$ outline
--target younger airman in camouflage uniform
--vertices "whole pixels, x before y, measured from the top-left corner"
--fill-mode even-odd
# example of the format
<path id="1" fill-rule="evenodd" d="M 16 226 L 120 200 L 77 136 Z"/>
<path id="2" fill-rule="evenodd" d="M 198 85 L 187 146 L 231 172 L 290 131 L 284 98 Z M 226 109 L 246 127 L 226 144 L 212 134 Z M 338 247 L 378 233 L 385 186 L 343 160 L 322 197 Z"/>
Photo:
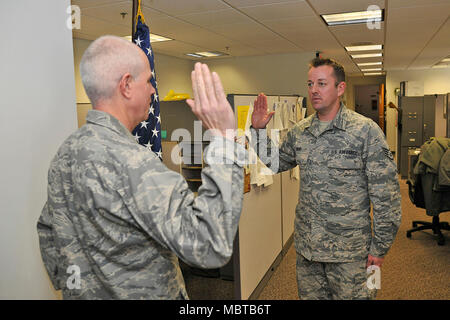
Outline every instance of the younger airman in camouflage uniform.
<path id="1" fill-rule="evenodd" d="M 297 276 L 299 297 L 303 299 L 368 299 L 374 297 L 374 291 L 370 291 L 367 285 L 366 267 L 373 264 L 379 266 L 392 244 L 400 224 L 401 216 L 400 196 L 396 165 L 387 144 L 383 133 L 375 122 L 345 107 L 339 100 L 345 89 L 344 78 L 336 76 L 336 70 L 343 67 L 330 60 L 315 59 L 310 69 L 308 84 L 311 102 L 317 112 L 301 121 L 288 132 L 284 141 L 279 149 L 275 149 L 264 130 L 254 130 L 265 126 L 272 114 L 267 112 L 267 103 L 264 95 L 260 95 L 255 102 L 255 110 L 252 119 L 252 133 L 258 143 L 255 147 L 263 162 L 270 164 L 270 160 L 274 158 L 272 152 L 279 152 L 277 168 L 271 168 L 278 173 L 300 165 L 300 182 L 299 201 L 296 210 L 294 239 L 297 256 Z M 373 207 L 373 230 L 370 215 L 371 203 Z"/>

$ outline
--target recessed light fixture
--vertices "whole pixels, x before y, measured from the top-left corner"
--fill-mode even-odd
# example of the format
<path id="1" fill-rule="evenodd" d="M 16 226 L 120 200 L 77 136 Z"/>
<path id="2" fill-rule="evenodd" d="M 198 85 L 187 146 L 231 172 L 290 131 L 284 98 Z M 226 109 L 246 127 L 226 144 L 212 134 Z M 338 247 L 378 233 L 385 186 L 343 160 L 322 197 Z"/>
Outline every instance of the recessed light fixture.
<path id="1" fill-rule="evenodd" d="M 198 58 L 202 58 L 203 56 L 193 53 L 188 53 L 185 55 L 190 56 Z"/>
<path id="2" fill-rule="evenodd" d="M 173 40 L 173 39 L 158 35 L 150 33 L 150 40 L 151 42 L 155 42 L 168 41 Z"/>
<path id="3" fill-rule="evenodd" d="M 378 65 L 382 65 L 382 62 L 380 61 L 378 62 L 373 62 L 361 63 L 357 63 L 358 66 L 369 66 Z"/>
<path id="4" fill-rule="evenodd" d="M 377 75 L 381 75 L 384 73 L 380 72 L 374 72 L 370 73 L 364 73 L 364 76 L 370 76 Z"/>
<path id="5" fill-rule="evenodd" d="M 450 66 L 446 64 L 437 64 L 431 67 L 434 68 L 446 68 Z"/>
<path id="6" fill-rule="evenodd" d="M 379 71 L 383 70 L 381 69 L 383 68 L 370 68 L 368 69 L 361 69 L 362 72 Z"/>
<path id="7" fill-rule="evenodd" d="M 377 10 L 371 10 L 356 12 L 352 12 L 335 14 L 321 15 L 321 16 L 328 26 L 340 25 L 347 24 L 364 23 L 368 23 L 379 22 L 384 20 L 383 9 Z"/>
<path id="8" fill-rule="evenodd" d="M 169 38 L 154 34 L 150 33 L 150 42 L 152 43 L 156 42 L 169 41 L 174 39 Z M 129 41 L 132 41 L 132 36 L 125 36 L 124 38 Z"/>
<path id="9" fill-rule="evenodd" d="M 377 50 L 381 50 L 383 49 L 383 45 L 361 45 L 357 46 L 349 46 L 344 48 L 348 51 L 364 51 Z"/>
<path id="10" fill-rule="evenodd" d="M 199 58 L 210 57 L 215 57 L 227 55 L 225 53 L 217 52 L 197 52 L 195 53 L 187 53 L 186 55 Z"/>
<path id="11" fill-rule="evenodd" d="M 351 57 L 355 59 L 362 58 L 380 57 L 384 56 L 383 55 L 382 53 L 371 53 L 369 54 L 361 54 L 351 55 Z"/>
<path id="12" fill-rule="evenodd" d="M 219 52 L 196 52 L 196 54 L 206 57 L 215 57 L 224 55 L 223 53 Z"/>

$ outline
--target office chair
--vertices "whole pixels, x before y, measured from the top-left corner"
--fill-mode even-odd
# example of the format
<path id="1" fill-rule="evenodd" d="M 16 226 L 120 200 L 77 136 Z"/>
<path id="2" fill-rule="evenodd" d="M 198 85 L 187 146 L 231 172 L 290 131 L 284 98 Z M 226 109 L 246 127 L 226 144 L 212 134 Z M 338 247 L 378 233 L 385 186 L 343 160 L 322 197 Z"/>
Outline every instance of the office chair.
<path id="1" fill-rule="evenodd" d="M 436 143 L 433 138 L 421 147 L 421 152 L 414 165 L 414 173 L 408 178 L 407 185 L 408 183 L 409 196 L 413 204 L 417 207 L 426 209 L 426 214 L 432 217 L 432 222 L 420 221 L 412 221 L 413 228 L 406 232 L 406 237 L 411 238 L 411 233 L 422 230 L 432 230 L 438 237 L 437 241 L 438 245 L 445 245 L 445 239 L 442 230 L 450 230 L 450 226 L 448 222 L 440 222 L 439 215 L 443 212 L 450 211 L 450 185 L 447 180 L 450 169 L 450 148 L 447 147 L 450 145 L 450 139 L 446 138 L 442 138 L 444 143 L 434 149 L 434 156 L 440 155 L 440 159 L 437 158 L 434 166 L 427 158 L 420 160 L 423 153 L 424 147 L 429 147 L 432 143 Z M 447 182 L 443 182 L 445 177 Z"/>

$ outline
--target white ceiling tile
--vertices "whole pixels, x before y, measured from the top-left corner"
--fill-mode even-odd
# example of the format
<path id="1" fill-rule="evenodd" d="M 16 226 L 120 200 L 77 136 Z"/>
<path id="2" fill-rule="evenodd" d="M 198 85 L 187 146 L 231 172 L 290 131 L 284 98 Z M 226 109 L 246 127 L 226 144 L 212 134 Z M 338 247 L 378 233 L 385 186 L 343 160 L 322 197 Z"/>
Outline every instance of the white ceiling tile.
<path id="1" fill-rule="evenodd" d="M 107 35 L 126 36 L 131 35 L 131 28 L 121 25 L 115 24 L 102 20 L 88 16 L 81 15 L 81 29 L 78 30 L 74 29 L 74 33 L 76 30 L 80 34 L 84 34 L 92 36 L 96 38 L 103 35 Z"/>
<path id="2" fill-rule="evenodd" d="M 357 43 L 363 43 L 384 44 L 384 22 L 382 22 L 379 29 L 370 29 L 364 24 L 357 24 L 347 25 L 333 26 L 329 27 L 329 29 L 343 46 L 357 45 Z"/>
<path id="3" fill-rule="evenodd" d="M 86 8 L 82 8 L 81 12 L 83 16 L 88 16 L 106 21 L 112 23 L 122 25 L 129 27 L 131 33 L 132 23 L 132 13 L 131 2 L 127 1 L 106 5 L 98 6 L 91 6 Z M 121 12 L 127 13 L 123 19 L 122 17 Z"/>
<path id="4" fill-rule="evenodd" d="M 323 0 L 309 0 L 314 9 L 320 14 L 327 14 L 348 12 L 359 11 L 363 11 L 367 10 L 371 6 L 377 6 L 381 9 L 385 8 L 384 7 L 385 1 L 383 0 L 341 0 L 337 1 Z"/>
<path id="5" fill-rule="evenodd" d="M 413 7 L 422 6 L 431 6 L 443 4 L 448 4 L 450 0 L 389 0 L 389 8 Z"/>
<path id="6" fill-rule="evenodd" d="M 303 0 L 224 0 L 224 2 L 225 2 L 236 8 L 240 8 L 247 7 L 263 5 L 272 4 L 289 3 L 302 2 L 306 2 Z"/>
<path id="7" fill-rule="evenodd" d="M 142 5 L 147 7 L 161 11 L 171 16 L 176 16 L 197 13 L 229 9 L 229 6 L 220 0 L 142 0 Z"/>
<path id="8" fill-rule="evenodd" d="M 131 0 L 71 0 L 71 4 L 73 5 L 77 5 L 81 8 L 88 8 L 102 6 L 114 4 L 119 3 L 123 3 L 128 2 L 131 6 L 132 2 Z"/>
<path id="9" fill-rule="evenodd" d="M 271 20 L 277 19 L 276 20 L 288 18 L 295 18 L 300 19 L 305 16 L 310 16 L 315 15 L 307 3 L 303 1 L 298 2 L 290 2 L 280 3 L 261 5 L 249 7 L 240 8 L 241 11 L 253 18 L 260 21 Z"/>
<path id="10" fill-rule="evenodd" d="M 219 25 L 241 23 L 248 22 L 249 18 L 243 14 L 233 9 L 226 9 L 228 10 L 212 11 L 201 13 L 197 13 L 186 15 L 181 15 L 177 17 L 180 19 L 186 21 L 192 24 L 204 27 L 210 27 L 215 25 Z"/>

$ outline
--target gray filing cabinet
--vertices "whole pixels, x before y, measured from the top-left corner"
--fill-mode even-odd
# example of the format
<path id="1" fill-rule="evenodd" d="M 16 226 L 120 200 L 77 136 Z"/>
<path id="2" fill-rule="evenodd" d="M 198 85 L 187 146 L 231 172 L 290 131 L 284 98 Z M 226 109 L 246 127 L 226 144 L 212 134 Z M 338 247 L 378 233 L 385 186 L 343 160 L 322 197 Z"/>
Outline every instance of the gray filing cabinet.
<path id="1" fill-rule="evenodd" d="M 431 137 L 435 135 L 435 119 L 436 97 L 435 95 L 426 95 L 428 96 L 412 97 L 400 96 L 400 106 L 402 110 L 402 128 L 400 134 L 400 156 L 399 160 L 400 172 L 402 178 L 407 178 L 408 174 L 408 151 L 418 148 Z"/>

